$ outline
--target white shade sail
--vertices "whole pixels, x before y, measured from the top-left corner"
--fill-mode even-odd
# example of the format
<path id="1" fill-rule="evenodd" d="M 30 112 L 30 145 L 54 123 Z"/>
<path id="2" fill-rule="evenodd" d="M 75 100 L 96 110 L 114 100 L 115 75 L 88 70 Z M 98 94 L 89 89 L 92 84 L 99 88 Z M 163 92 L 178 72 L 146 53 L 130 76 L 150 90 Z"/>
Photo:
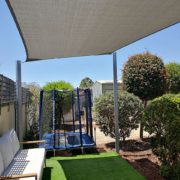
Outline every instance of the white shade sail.
<path id="1" fill-rule="evenodd" d="M 24 43 L 27 55 L 27 61 L 57 58 L 93 55 L 106 54 L 111 53 L 135 41 L 160 30 L 174 24 L 180 22 L 180 0 L 7 0 L 7 2 L 15 21 Z"/>

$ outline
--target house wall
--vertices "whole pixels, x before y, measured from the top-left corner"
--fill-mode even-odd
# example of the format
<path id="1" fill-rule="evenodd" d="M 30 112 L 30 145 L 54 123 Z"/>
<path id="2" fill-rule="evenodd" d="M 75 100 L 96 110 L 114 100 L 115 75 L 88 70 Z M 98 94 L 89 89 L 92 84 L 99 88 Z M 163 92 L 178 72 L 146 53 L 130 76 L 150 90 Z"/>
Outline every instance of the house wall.
<path id="1" fill-rule="evenodd" d="M 106 83 L 102 84 L 102 94 L 104 94 L 108 92 L 112 92 L 113 90 L 113 83 L 107 83 L 105 84 Z M 121 84 L 119 82 L 118 84 L 118 90 L 122 89 L 121 88 Z"/>
<path id="2" fill-rule="evenodd" d="M 113 90 L 113 83 L 101 83 L 97 81 L 98 82 L 95 82 L 92 88 L 93 102 L 95 98 L 97 98 L 103 94 L 107 93 L 108 92 L 112 92 Z M 118 90 L 122 90 L 122 84 L 120 83 L 118 83 Z"/>
<path id="3" fill-rule="evenodd" d="M 16 116 L 15 107 L 17 97 L 16 96 L 16 86 L 15 82 L 7 77 L 0 74 L 0 136 L 5 133 L 9 130 L 13 128 L 15 129 L 16 120 Z M 22 88 L 22 120 L 20 129 L 21 129 L 20 139 L 22 140 L 22 138 L 23 138 L 27 128 L 27 106 L 31 96 L 30 93 L 29 89 L 25 88 Z"/>
<path id="4" fill-rule="evenodd" d="M 98 82 L 95 82 L 92 88 L 92 92 L 93 102 L 94 100 L 94 99 L 100 96 L 101 94 L 102 96 L 102 84 Z"/>

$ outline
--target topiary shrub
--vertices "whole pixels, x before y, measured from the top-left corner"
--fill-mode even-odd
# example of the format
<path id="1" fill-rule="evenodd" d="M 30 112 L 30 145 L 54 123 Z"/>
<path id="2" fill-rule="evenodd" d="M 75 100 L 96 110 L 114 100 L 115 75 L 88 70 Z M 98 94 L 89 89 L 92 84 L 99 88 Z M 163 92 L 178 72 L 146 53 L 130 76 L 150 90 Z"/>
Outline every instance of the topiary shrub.
<path id="1" fill-rule="evenodd" d="M 158 96 L 160 96 L 165 92 L 167 75 L 166 74 L 166 70 L 164 65 L 162 59 L 148 52 L 140 54 L 138 54 L 130 57 L 126 63 L 123 70 L 123 88 L 129 92 L 134 94 L 144 101 L 145 100 L 147 101 L 152 99 Z"/>
<path id="2" fill-rule="evenodd" d="M 145 110 L 144 115 L 144 120 L 145 130 L 154 136 L 152 139 L 152 147 L 153 151 L 157 154 L 160 159 L 162 163 L 161 169 L 162 175 L 166 176 L 166 178 L 171 179 L 179 179 L 180 177 L 180 94 L 176 95 L 171 94 L 167 94 L 163 96 L 155 99 L 149 104 Z"/>
<path id="3" fill-rule="evenodd" d="M 120 92 L 119 95 L 118 99 L 119 109 L 119 123 L 120 131 L 119 129 L 120 137 L 124 142 L 127 137 L 129 137 L 132 130 L 138 128 L 138 123 L 139 123 L 142 111 L 142 104 L 140 99 L 132 94 L 125 92 Z M 109 135 L 114 138 L 115 136 L 114 115 L 114 100 L 113 93 L 108 93 L 104 94 L 95 100 L 94 106 L 95 106 L 94 110 L 96 114 L 96 120 L 98 124 L 99 122 L 100 128 L 104 133 L 105 135 Z"/>
<path id="4" fill-rule="evenodd" d="M 138 54 L 134 55 L 130 57 L 129 58 L 125 65 L 123 69 L 123 89 L 137 96 L 143 101 L 144 105 L 145 108 L 147 104 L 147 101 L 162 95 L 165 92 L 167 84 L 167 80 L 166 70 L 164 65 L 162 59 L 148 52 L 144 52 L 146 53 Z M 143 125 L 141 125 L 140 128 L 140 137 L 143 138 Z"/>
<path id="5" fill-rule="evenodd" d="M 180 64 L 178 63 L 170 63 L 166 65 L 166 69 L 168 74 L 168 91 L 172 93 L 179 93 L 180 91 Z"/>

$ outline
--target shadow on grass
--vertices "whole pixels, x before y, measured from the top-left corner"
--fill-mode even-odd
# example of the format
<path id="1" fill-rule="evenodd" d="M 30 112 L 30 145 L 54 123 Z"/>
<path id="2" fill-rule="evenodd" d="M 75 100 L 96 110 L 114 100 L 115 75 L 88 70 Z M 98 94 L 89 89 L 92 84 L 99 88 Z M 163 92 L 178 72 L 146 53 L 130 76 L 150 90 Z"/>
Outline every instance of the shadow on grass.
<path id="1" fill-rule="evenodd" d="M 65 175 L 68 180 L 97 180 L 95 179 L 104 180 L 133 180 L 139 180 L 144 179 L 129 163 L 118 156 L 103 157 L 98 157 L 94 158 L 68 159 L 58 160 L 63 170 Z"/>
<path id="2" fill-rule="evenodd" d="M 46 169 L 45 167 L 43 171 L 43 175 L 42 179 L 45 180 L 50 180 L 51 179 L 52 167 L 46 167 Z"/>

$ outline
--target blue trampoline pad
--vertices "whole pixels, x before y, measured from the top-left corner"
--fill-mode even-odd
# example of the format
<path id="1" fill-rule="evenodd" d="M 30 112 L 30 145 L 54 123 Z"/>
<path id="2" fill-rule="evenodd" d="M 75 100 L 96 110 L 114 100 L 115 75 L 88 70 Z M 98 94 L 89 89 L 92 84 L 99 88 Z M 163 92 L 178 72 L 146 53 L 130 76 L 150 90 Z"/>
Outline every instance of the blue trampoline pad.
<path id="1" fill-rule="evenodd" d="M 81 147 L 80 134 L 79 132 L 68 132 L 64 133 L 48 133 L 44 134 L 43 138 L 46 142 L 45 146 L 47 150 L 56 149 L 71 149 Z M 82 147 L 90 148 L 95 146 L 95 143 L 88 134 L 84 133 L 82 133 Z M 39 146 L 42 147 L 42 145 Z"/>

